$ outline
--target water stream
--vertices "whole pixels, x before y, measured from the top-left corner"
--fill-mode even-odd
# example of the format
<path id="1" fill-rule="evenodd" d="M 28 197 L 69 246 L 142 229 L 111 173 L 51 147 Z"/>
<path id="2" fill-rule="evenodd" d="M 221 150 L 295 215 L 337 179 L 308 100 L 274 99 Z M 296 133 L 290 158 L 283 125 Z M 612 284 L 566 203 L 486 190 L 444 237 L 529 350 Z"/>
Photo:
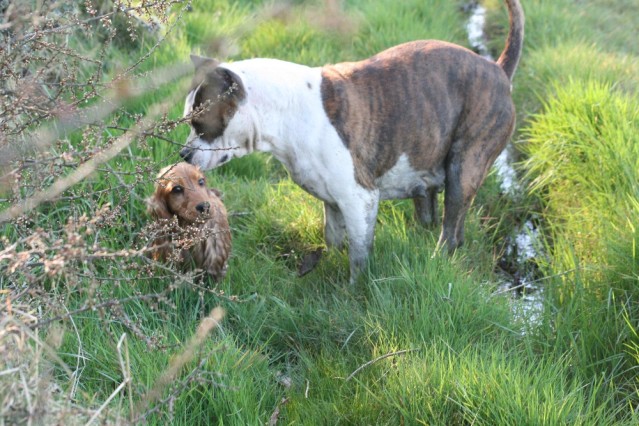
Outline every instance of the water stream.
<path id="1" fill-rule="evenodd" d="M 525 222 L 518 228 L 513 230 L 509 238 L 502 263 L 506 266 L 508 274 L 504 273 L 504 280 L 494 295 L 510 294 L 513 314 L 516 318 L 531 326 L 539 323 L 543 309 L 543 288 L 535 284 L 534 273 L 534 259 L 540 257 L 539 247 L 538 230 L 531 220 Z M 487 47 L 484 29 L 486 18 L 486 10 L 479 2 L 473 1 L 464 8 L 471 13 L 466 26 L 469 42 L 473 50 L 484 57 L 494 60 Z M 523 190 L 518 180 L 516 172 L 512 164 L 514 156 L 512 152 L 513 148 L 510 143 L 499 156 L 493 166 L 498 177 L 502 193 L 515 199 L 520 196 Z"/>

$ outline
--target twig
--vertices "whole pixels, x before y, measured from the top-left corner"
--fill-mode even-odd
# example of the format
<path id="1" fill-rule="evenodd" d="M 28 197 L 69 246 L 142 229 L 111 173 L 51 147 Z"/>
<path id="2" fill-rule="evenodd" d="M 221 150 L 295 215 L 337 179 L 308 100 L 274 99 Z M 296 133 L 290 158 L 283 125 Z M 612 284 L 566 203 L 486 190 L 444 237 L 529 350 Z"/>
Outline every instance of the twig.
<path id="1" fill-rule="evenodd" d="M 134 16 L 129 12 L 134 12 L 140 8 L 136 6 L 132 6 L 125 8 L 121 8 L 117 10 L 88 18 L 65 25 L 63 25 L 48 29 L 41 29 L 36 32 L 27 33 L 19 37 L 17 41 L 24 43 L 29 42 L 37 36 L 49 34 L 57 34 L 62 32 L 71 30 L 84 24 L 88 24 L 92 22 L 100 21 L 110 17 L 118 13 L 124 13 L 128 16 Z M 162 3 L 158 2 L 147 4 L 147 8 L 151 8 Z M 33 13 L 28 15 L 30 17 L 34 15 Z"/>
<path id="2" fill-rule="evenodd" d="M 358 330 L 360 328 L 359 326 L 355 328 L 349 335 L 340 349 L 340 350 L 344 350 L 345 346 L 346 347 L 350 340 L 353 336 Z"/>
<path id="3" fill-rule="evenodd" d="M 0 167 L 3 167 L 20 157 L 29 149 L 42 150 L 50 145 L 63 135 L 89 124 L 101 121 L 119 108 L 124 102 L 142 95 L 163 85 L 178 80 L 191 71 L 192 67 L 186 64 L 180 64 L 157 71 L 152 75 L 136 84 L 129 80 L 121 80 L 112 83 L 114 87 L 105 98 L 105 101 L 94 106 L 82 109 L 72 116 L 63 120 L 57 120 L 48 125 L 42 126 L 33 133 L 27 135 L 19 145 L 11 144 L 0 148 Z M 126 146 L 125 143 L 115 154 Z M 122 136 L 115 144 L 122 140 Z M 158 116 L 161 111 L 157 111 Z"/>
<path id="4" fill-rule="evenodd" d="M 184 148 L 187 145 L 183 142 L 177 142 L 172 139 L 160 134 L 156 133 L 152 131 L 143 131 L 140 136 L 147 137 L 151 137 L 156 138 L 177 146 Z M 117 130 L 126 132 L 131 129 L 125 127 L 119 126 L 106 126 L 107 129 Z"/>
<path id="5" fill-rule="evenodd" d="M 37 343 L 58 363 L 60 367 L 66 374 L 70 380 L 73 378 L 73 373 L 60 357 L 58 356 L 57 351 L 50 347 L 47 343 L 42 341 L 30 328 L 29 326 L 18 323 L 22 326 L 21 330 Z"/>
<path id="6" fill-rule="evenodd" d="M 171 393 L 163 399 L 158 400 L 156 404 L 145 412 L 133 419 L 132 424 L 139 424 L 144 422 L 150 415 L 160 411 L 164 407 L 172 401 L 194 382 L 200 380 L 201 371 L 210 357 L 210 354 L 214 351 L 210 351 L 210 353 L 201 359 L 198 365 L 179 383 L 175 385 Z M 213 383 L 214 386 L 222 386 L 219 384 Z M 237 390 L 232 388 L 228 388 L 232 390 Z"/>
<path id="7" fill-rule="evenodd" d="M 112 393 L 96 412 L 93 415 L 86 424 L 85 426 L 88 426 L 94 422 L 104 409 L 117 394 L 127 385 L 128 379 L 125 379 Z"/>
<path id="8" fill-rule="evenodd" d="M 419 349 L 409 349 L 407 350 L 403 350 L 386 354 L 378 357 L 364 364 L 359 367 L 348 376 L 344 381 L 348 381 L 351 379 L 363 369 L 370 366 L 379 361 L 389 357 L 401 355 L 411 352 L 419 351 Z"/>
<path id="9" fill-rule="evenodd" d="M 32 402 L 28 385 L 24 375 L 24 373 L 21 368 L 20 371 L 20 376 L 22 387 L 23 385 L 25 399 L 27 404 L 27 408 L 29 415 L 29 419 L 31 419 L 34 412 L 33 402 Z"/>
<path id="10" fill-rule="evenodd" d="M 73 318 L 69 317 L 77 338 L 78 342 L 78 352 L 77 357 L 76 368 L 73 373 L 74 379 L 70 392 L 71 398 L 75 398 L 76 393 L 79 385 L 81 375 L 83 370 L 86 365 L 86 360 L 83 349 L 82 340 L 77 327 Z M 67 306 L 64 303 L 63 306 L 66 312 L 69 313 Z M 81 370 L 80 366 L 80 359 L 84 364 Z"/>
<path id="11" fill-rule="evenodd" d="M 268 424 L 270 426 L 276 426 L 278 422 L 280 415 L 280 407 L 286 405 L 288 402 L 288 398 L 283 398 L 280 402 L 276 407 L 274 411 L 270 417 Z"/>
<path id="12" fill-rule="evenodd" d="M 139 412 L 143 409 L 159 399 L 165 388 L 174 380 L 185 365 L 193 359 L 197 350 L 204 342 L 212 330 L 218 327 L 224 315 L 224 310 L 218 307 L 213 309 L 209 315 L 202 320 L 195 334 L 190 340 L 183 351 L 175 358 L 171 362 L 166 370 L 162 373 L 153 386 L 141 399 L 138 403 L 134 412 Z"/>
<path id="13" fill-rule="evenodd" d="M 158 115 L 164 110 L 168 109 L 168 102 L 151 110 L 147 116 L 136 128 L 120 137 L 108 148 L 100 152 L 77 168 L 75 171 L 68 176 L 58 179 L 52 186 L 41 191 L 26 199 L 22 202 L 0 213 L 0 223 L 14 219 L 28 211 L 33 209 L 43 202 L 51 201 L 72 186 L 80 182 L 96 170 L 97 166 L 110 160 L 116 156 L 119 152 L 131 143 L 141 130 L 150 125 L 154 117 Z"/>
<path id="14" fill-rule="evenodd" d="M 0 376 L 2 376 L 12 374 L 16 372 L 18 372 L 22 369 L 19 367 L 14 367 L 16 368 L 5 369 L 7 370 L 0 371 Z"/>
<path id="15" fill-rule="evenodd" d="M 158 293 L 153 293 L 145 295 L 135 295 L 120 299 L 113 299 L 97 304 L 86 304 L 82 307 L 64 314 L 45 320 L 41 321 L 29 326 L 30 328 L 34 329 L 41 328 L 56 321 L 68 318 L 83 312 L 121 305 L 133 301 L 141 301 L 157 299 L 163 299 L 168 293 L 167 289 L 165 291 Z"/>
<path id="16" fill-rule="evenodd" d="M 132 379 L 130 367 L 130 360 L 128 346 L 126 339 L 126 333 L 123 333 L 117 345 L 118 357 L 123 376 L 128 385 L 129 402 L 130 408 L 131 424 L 133 424 L 133 402 Z M 122 347 L 123 343 L 125 352 L 126 362 L 122 355 Z"/>

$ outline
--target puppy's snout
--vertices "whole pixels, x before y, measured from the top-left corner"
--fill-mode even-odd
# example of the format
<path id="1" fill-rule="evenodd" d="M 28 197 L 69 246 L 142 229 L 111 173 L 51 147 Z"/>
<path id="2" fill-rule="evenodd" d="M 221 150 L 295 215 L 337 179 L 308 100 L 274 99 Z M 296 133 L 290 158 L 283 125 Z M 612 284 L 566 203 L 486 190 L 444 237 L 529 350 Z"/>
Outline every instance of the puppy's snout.
<path id="1" fill-rule="evenodd" d="M 204 213 L 208 214 L 210 209 L 210 203 L 208 202 L 202 202 L 196 205 L 196 210 L 200 213 Z"/>
<path id="2" fill-rule="evenodd" d="M 184 148 L 180 150 L 179 154 L 183 160 L 190 163 L 193 157 L 194 153 L 193 149 L 189 147 L 184 147 Z"/>

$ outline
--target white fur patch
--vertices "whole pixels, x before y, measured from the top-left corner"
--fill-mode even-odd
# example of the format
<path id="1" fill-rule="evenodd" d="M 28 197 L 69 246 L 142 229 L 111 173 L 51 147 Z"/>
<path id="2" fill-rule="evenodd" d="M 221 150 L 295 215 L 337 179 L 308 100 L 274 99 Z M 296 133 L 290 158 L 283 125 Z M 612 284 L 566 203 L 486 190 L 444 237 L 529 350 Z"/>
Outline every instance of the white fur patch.
<path id="1" fill-rule="evenodd" d="M 414 169 L 410 164 L 408 156 L 403 152 L 395 165 L 382 176 L 375 181 L 376 185 L 380 190 L 380 196 L 382 200 L 409 198 L 419 195 L 425 195 L 426 190 L 433 187 L 441 188 L 444 184 L 445 172 L 442 167 L 434 171 L 419 171 Z"/>
<path id="2" fill-rule="evenodd" d="M 210 143 L 200 138 L 193 131 L 186 144 L 194 150 L 193 157 L 190 161 L 205 170 L 214 168 L 235 157 L 240 157 L 254 151 L 269 152 L 286 166 L 291 173 L 293 180 L 312 194 L 325 201 L 334 202 L 342 198 L 345 188 L 355 185 L 352 160 L 349 152 L 328 119 L 323 107 L 320 90 L 322 70 L 279 60 L 259 58 L 221 65 L 239 76 L 246 91 L 246 98 L 228 124 L 222 136 Z M 192 112 L 196 89 L 188 94 L 185 104 L 185 114 Z"/>
<path id="3" fill-rule="evenodd" d="M 195 97 L 201 86 L 201 84 L 200 84 L 193 90 L 188 94 L 185 103 L 184 114 L 183 114 L 185 117 L 190 114 L 193 110 L 193 105 L 195 98 Z"/>

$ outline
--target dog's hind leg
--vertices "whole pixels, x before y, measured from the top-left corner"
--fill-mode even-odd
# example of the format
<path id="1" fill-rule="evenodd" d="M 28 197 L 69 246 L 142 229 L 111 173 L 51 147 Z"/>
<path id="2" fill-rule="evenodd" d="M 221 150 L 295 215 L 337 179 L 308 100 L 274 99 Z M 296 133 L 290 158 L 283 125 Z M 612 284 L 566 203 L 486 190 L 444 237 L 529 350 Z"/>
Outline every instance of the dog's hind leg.
<path id="1" fill-rule="evenodd" d="M 337 205 L 326 202 L 324 202 L 324 237 L 327 248 L 334 248 L 339 249 L 343 248 L 347 232 L 343 215 Z M 323 250 L 321 248 L 305 254 L 298 269 L 298 275 L 303 276 L 313 270 L 317 265 L 321 258 Z"/>
<path id="2" fill-rule="evenodd" d="M 436 187 L 434 187 L 427 190 L 425 196 L 417 196 L 413 198 L 413 200 L 415 211 L 415 217 L 419 223 L 427 227 L 432 227 L 438 225 L 437 204 L 437 197 L 438 191 Z"/>
<path id="3" fill-rule="evenodd" d="M 495 138 L 490 140 L 482 139 L 476 140 L 464 147 L 463 151 L 451 151 L 447 160 L 446 171 L 444 205 L 444 215 L 442 231 L 438 244 L 439 248 L 446 244 L 450 253 L 464 243 L 464 223 L 467 212 L 479 188 L 483 182 L 490 168 L 509 140 L 510 134 L 507 128 L 500 133 L 496 131 L 492 134 Z"/>
<path id="4" fill-rule="evenodd" d="M 325 219 L 324 228 L 324 235 L 326 244 L 328 248 L 334 248 L 341 249 L 344 244 L 344 240 L 346 236 L 346 227 L 343 215 L 337 205 L 326 202 L 324 202 L 324 221 Z"/>
<path id="5" fill-rule="evenodd" d="M 444 201 L 444 212 L 442 229 L 438 243 L 438 247 L 442 248 L 445 244 L 449 252 L 453 251 L 463 243 L 463 227 L 466 213 L 472 198 L 465 197 L 462 185 L 462 160 L 461 155 L 457 152 L 451 152 L 447 158 L 446 171 Z"/>

